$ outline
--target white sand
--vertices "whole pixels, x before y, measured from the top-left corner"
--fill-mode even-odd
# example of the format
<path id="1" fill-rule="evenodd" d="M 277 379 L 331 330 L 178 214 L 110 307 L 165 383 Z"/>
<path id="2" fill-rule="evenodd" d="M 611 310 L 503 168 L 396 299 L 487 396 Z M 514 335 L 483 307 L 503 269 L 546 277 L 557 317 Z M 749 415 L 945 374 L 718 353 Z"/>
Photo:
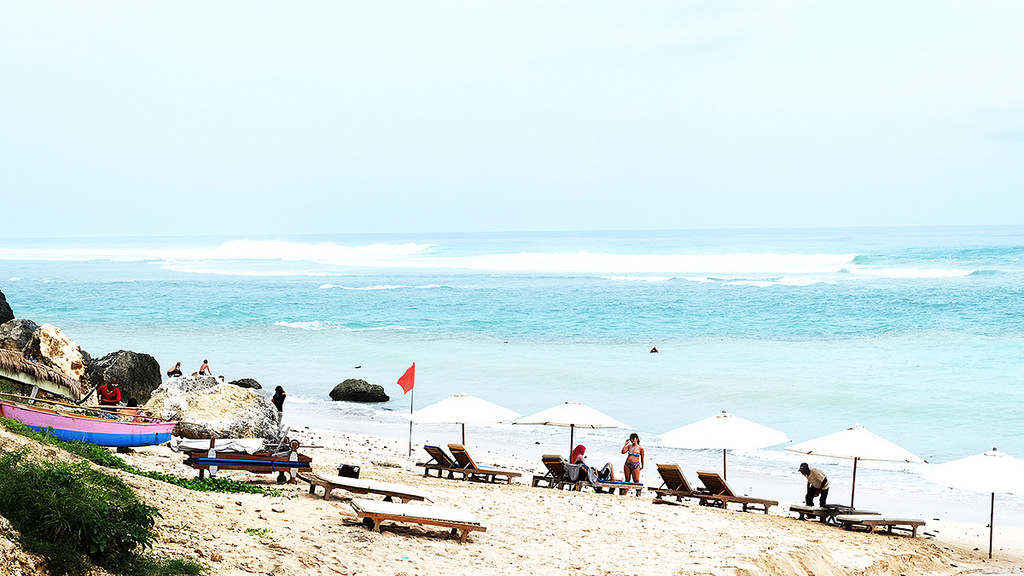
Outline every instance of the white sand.
<path id="1" fill-rule="evenodd" d="M 361 466 L 361 477 L 410 485 L 432 494 L 434 504 L 467 510 L 482 520 L 487 532 L 473 532 L 464 544 L 443 528 L 386 523 L 381 533 L 371 532 L 359 522 L 348 502 L 352 494 L 336 489 L 328 501 L 308 493 L 308 484 L 277 485 L 274 476 L 222 471 L 220 475 L 283 490 L 283 497 L 194 492 L 121 472 L 147 502 L 161 509 L 155 551 L 164 555 L 195 558 L 212 567 L 217 576 L 328 574 L 467 574 L 673 575 L 678 574 L 748 575 L 959 574 L 1024 573 L 1024 534 L 1014 528 L 997 530 L 997 559 L 987 560 L 987 530 L 977 525 L 929 524 L 924 530 L 939 537 L 874 534 L 848 531 L 787 516 L 780 507 L 768 514 L 702 507 L 693 502 L 682 505 L 653 504 L 650 492 L 638 497 L 558 491 L 528 486 L 540 463 L 493 461 L 477 455 L 478 463 L 522 470 L 524 483 L 497 485 L 424 477 L 415 462 L 426 458 L 408 457 L 406 444 L 370 436 L 305 430 L 292 436 L 311 446 L 300 451 L 313 457 L 314 471 L 336 475 L 339 462 Z M 191 477 L 198 472 L 183 465 L 184 456 L 164 446 L 142 448 L 124 458 L 140 468 Z M 28 441 L 0 431 L 0 448 L 9 449 Z M 34 447 L 33 451 L 46 458 L 65 457 L 53 449 Z"/>
<path id="2" fill-rule="evenodd" d="M 925 527 L 940 538 L 851 532 L 813 522 L 801 522 L 775 507 L 770 515 L 702 507 L 694 503 L 677 506 L 653 504 L 650 493 L 638 498 L 529 487 L 529 480 L 539 467 L 522 461 L 477 461 L 523 471 L 524 484 L 498 485 L 423 477 L 416 452 L 411 459 L 402 443 L 369 436 L 306 430 L 292 435 L 307 444 L 324 447 L 301 449 L 313 457 L 314 471 L 336 475 L 339 462 L 360 465 L 361 477 L 410 485 L 431 493 L 434 504 L 468 510 L 481 519 L 488 531 L 472 533 L 464 545 L 442 528 L 386 523 L 381 533 L 373 533 L 359 523 L 347 501 L 353 495 L 336 489 L 329 501 L 309 494 L 306 483 L 284 486 L 286 497 L 194 493 L 136 477 L 129 480 L 164 514 L 158 525 L 161 537 L 156 550 L 163 554 L 195 557 L 214 566 L 217 575 L 270 574 L 277 576 L 304 574 L 625 574 L 764 574 L 779 575 L 1024 573 L 1024 533 L 999 530 L 997 559 L 987 560 L 987 532 L 980 526 L 946 524 Z M 189 476 L 197 472 L 182 465 L 183 456 L 163 447 L 150 447 L 127 457 L 138 467 Z M 221 473 L 245 481 L 277 487 L 274 477 L 243 472 Z"/>

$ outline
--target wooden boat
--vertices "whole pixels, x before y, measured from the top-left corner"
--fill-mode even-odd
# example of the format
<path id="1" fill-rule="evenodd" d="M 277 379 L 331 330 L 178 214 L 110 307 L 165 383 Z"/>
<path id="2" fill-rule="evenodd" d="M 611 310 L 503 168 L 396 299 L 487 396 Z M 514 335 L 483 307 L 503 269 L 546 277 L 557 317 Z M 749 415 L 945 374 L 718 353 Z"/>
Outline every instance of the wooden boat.
<path id="1" fill-rule="evenodd" d="M 110 447 L 131 447 L 161 444 L 170 440 L 171 432 L 178 422 L 147 419 L 140 421 L 122 421 L 116 414 L 112 414 L 107 418 L 85 414 L 73 414 L 55 409 L 33 406 L 0 398 L 0 414 L 5 418 L 17 420 L 34 430 L 43 431 L 50 429 L 56 438 L 66 441 L 82 441 Z"/>
<path id="2" fill-rule="evenodd" d="M 35 398 L 39 389 L 78 403 L 92 392 L 82 383 L 53 369 L 25 358 L 21 352 L 0 350 L 0 378 L 24 386 L 33 387 L 29 397 L 6 394 L 7 398 L 0 398 L 0 416 L 19 421 L 31 428 L 40 431 L 52 428 L 55 438 L 67 441 L 82 441 L 110 447 L 129 447 L 161 444 L 168 441 L 177 422 L 123 415 L 128 411 L 97 409 L 45 401 Z M 45 402 L 47 407 L 40 405 Z"/>

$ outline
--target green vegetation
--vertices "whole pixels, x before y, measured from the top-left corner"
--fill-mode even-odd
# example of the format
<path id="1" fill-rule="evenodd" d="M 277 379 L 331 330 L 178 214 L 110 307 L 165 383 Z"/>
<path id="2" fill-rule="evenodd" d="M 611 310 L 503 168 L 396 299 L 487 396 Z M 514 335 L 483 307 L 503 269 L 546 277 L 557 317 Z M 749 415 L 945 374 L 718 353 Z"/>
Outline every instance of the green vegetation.
<path id="1" fill-rule="evenodd" d="M 135 576 L 183 574 L 194 575 L 202 573 L 206 568 L 193 561 L 157 558 L 145 554 L 155 540 L 153 529 L 159 510 L 140 501 L 131 488 L 118 478 L 92 469 L 83 461 L 71 464 L 60 462 L 37 462 L 25 459 L 26 449 L 0 455 L 0 512 L 20 534 L 20 543 L 23 547 L 48 559 L 50 573 L 83 576 L 89 572 L 94 563 L 114 573 Z"/>
<path id="2" fill-rule="evenodd" d="M 263 527 L 265 528 L 247 528 L 243 531 L 247 534 L 260 537 L 270 539 L 271 537 L 272 529 Z"/>
<path id="3" fill-rule="evenodd" d="M 62 441 L 47 433 L 36 431 L 15 420 L 0 418 L 0 423 L 10 432 L 28 437 L 39 442 L 56 446 L 106 468 L 116 469 L 198 491 L 232 493 L 259 493 L 274 497 L 283 495 L 281 490 L 257 486 L 224 478 L 183 478 L 154 471 L 144 471 L 127 464 L 124 460 L 110 452 L 107 448 L 90 443 L 77 441 L 71 442 Z"/>

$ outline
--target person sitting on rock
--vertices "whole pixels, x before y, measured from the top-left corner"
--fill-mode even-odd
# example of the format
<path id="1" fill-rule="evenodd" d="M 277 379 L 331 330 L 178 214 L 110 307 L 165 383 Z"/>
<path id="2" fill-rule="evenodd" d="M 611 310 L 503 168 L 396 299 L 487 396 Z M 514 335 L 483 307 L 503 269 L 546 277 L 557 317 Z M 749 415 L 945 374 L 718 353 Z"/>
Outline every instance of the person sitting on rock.
<path id="1" fill-rule="evenodd" d="M 181 363 L 180 361 L 175 364 L 173 368 L 167 371 L 168 378 L 179 377 L 183 375 L 181 369 Z"/>

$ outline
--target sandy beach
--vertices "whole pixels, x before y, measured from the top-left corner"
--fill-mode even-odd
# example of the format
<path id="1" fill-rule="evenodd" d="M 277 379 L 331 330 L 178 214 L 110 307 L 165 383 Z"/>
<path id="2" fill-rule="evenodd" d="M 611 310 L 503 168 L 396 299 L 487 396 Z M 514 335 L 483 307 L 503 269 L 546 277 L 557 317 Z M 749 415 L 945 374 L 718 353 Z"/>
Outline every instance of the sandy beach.
<path id="1" fill-rule="evenodd" d="M 305 429 L 291 433 L 307 447 L 300 450 L 312 456 L 314 472 L 335 475 L 340 462 L 361 466 L 361 477 L 409 485 L 429 493 L 434 505 L 465 509 L 480 518 L 487 531 L 472 533 L 464 544 L 443 528 L 387 523 L 378 534 L 361 525 L 349 503 L 352 494 L 336 489 L 328 500 L 308 492 L 308 483 L 277 484 L 274 476 L 222 471 L 220 475 L 282 490 L 281 497 L 193 492 L 126 473 L 119 473 L 147 502 L 159 508 L 157 554 L 196 558 L 219 575 L 378 574 L 543 574 L 628 575 L 711 574 L 715 575 L 990 574 L 1024 573 L 1024 536 L 1018 528 L 999 530 L 996 559 L 987 560 L 987 530 L 977 525 L 929 524 L 920 537 L 852 532 L 786 515 L 783 505 L 767 514 L 703 507 L 691 502 L 681 505 L 654 504 L 648 490 L 641 497 L 559 491 L 528 486 L 531 475 L 540 471 L 531 462 L 482 460 L 478 463 L 520 470 L 526 483 L 499 485 L 423 477 L 416 452 L 411 459 L 402 443 L 372 436 Z M 165 445 L 141 448 L 123 457 L 139 468 L 192 477 L 197 472 L 183 465 L 183 456 Z M 3 431 L 0 435 L 5 450 L 28 441 Z M 60 450 L 36 446 L 32 449 L 46 458 L 64 457 Z"/>

